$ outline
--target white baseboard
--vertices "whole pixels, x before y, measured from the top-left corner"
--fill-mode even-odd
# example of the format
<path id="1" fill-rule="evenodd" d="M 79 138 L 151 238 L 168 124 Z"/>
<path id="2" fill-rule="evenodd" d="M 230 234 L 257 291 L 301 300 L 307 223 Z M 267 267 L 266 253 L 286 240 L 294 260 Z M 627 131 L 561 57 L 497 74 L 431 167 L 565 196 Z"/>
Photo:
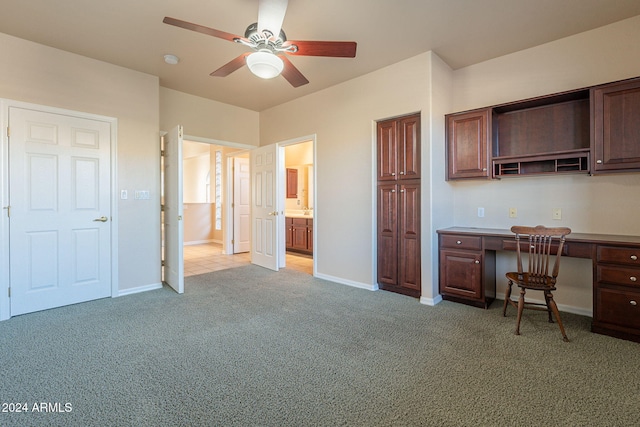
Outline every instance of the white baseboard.
<path id="1" fill-rule="evenodd" d="M 442 300 L 442 295 L 438 295 L 434 298 L 429 298 L 421 296 L 420 299 L 420 303 L 426 305 L 430 306 L 434 306 L 441 302 Z"/>
<path id="2" fill-rule="evenodd" d="M 134 294 L 148 291 L 162 288 L 163 287 L 162 283 L 158 283 L 154 284 L 151 284 L 138 287 L 121 290 L 120 290 L 116 296 L 117 297 Z"/>
<path id="3" fill-rule="evenodd" d="M 320 279 L 327 280 L 332 282 L 362 289 L 374 291 L 378 290 L 377 284 L 373 285 L 365 283 L 353 281 L 342 278 L 332 276 L 318 273 L 314 276 Z"/>
<path id="4" fill-rule="evenodd" d="M 223 242 L 222 241 L 214 239 L 209 239 L 207 240 L 203 240 L 191 241 L 183 242 L 183 244 L 184 246 L 195 245 L 211 243 L 216 243 L 220 244 Z"/>

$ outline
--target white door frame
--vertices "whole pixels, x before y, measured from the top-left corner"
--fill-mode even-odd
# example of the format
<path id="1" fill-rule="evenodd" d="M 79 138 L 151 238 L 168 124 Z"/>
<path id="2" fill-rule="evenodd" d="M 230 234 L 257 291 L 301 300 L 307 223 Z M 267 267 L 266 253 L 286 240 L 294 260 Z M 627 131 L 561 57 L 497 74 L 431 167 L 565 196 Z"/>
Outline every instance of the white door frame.
<path id="1" fill-rule="evenodd" d="M 94 120 L 104 121 L 110 123 L 110 155 L 111 159 L 110 178 L 111 193 L 110 198 L 110 211 L 111 219 L 110 223 L 111 251 L 111 297 L 118 297 L 118 220 L 117 175 L 117 118 L 47 106 L 0 98 L 0 204 L 2 208 L 0 215 L 0 321 L 11 318 L 9 290 L 10 285 L 9 266 L 9 219 L 7 214 L 9 203 L 9 166 L 7 132 L 9 107 L 14 107 L 41 111 L 49 113 L 67 115 Z"/>

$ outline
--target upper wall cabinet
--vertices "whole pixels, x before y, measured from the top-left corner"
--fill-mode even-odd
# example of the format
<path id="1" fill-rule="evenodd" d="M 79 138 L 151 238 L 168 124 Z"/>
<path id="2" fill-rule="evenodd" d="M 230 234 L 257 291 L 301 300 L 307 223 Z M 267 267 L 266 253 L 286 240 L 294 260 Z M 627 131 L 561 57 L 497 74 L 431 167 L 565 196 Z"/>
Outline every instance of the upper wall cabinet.
<path id="1" fill-rule="evenodd" d="M 631 80 L 540 97 L 446 116 L 447 160 L 447 179 L 474 178 L 499 178 L 528 175 L 575 173 L 592 173 L 640 171 L 640 78 Z"/>
<path id="2" fill-rule="evenodd" d="M 446 179 L 483 178 L 489 177 L 489 167 L 491 140 L 490 136 L 491 120 L 491 108 L 486 108 L 477 110 L 446 115 L 447 155 L 447 174 Z"/>
<path id="3" fill-rule="evenodd" d="M 593 129 L 593 144 L 594 160 L 593 169 L 594 173 L 603 172 L 609 172 L 640 171 L 640 78 L 592 88 L 592 113 L 594 118 Z"/>
<path id="4" fill-rule="evenodd" d="M 420 178 L 420 114 L 378 122 L 377 134 L 378 181 L 390 181 Z"/>

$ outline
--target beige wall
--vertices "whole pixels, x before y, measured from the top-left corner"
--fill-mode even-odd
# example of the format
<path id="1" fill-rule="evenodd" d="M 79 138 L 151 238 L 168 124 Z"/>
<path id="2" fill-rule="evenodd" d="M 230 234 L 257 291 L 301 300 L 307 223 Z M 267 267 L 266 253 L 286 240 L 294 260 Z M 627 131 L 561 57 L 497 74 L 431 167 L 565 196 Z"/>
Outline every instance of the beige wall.
<path id="1" fill-rule="evenodd" d="M 249 110 L 214 101 L 161 87 L 160 92 L 160 130 L 168 131 L 177 125 L 183 125 L 185 135 L 232 143 L 259 146 L 259 113 Z"/>
<path id="2" fill-rule="evenodd" d="M 150 190 L 151 200 L 120 200 L 114 210 L 118 215 L 119 264 L 118 287 L 122 291 L 133 288 L 160 284 L 159 145 L 159 82 L 157 77 L 137 72 L 6 35 L 0 33 L 0 53 L 5 60 L 0 68 L 0 98 L 8 99 L 113 117 L 117 118 L 117 168 L 118 188 L 113 190 L 128 189 L 131 196 L 135 190 Z"/>
<path id="3" fill-rule="evenodd" d="M 640 235 L 640 223 L 637 219 L 640 208 L 640 173 L 601 176 L 573 175 L 554 177 L 527 177 L 488 181 L 450 182 L 450 188 L 454 195 L 455 225 L 508 228 L 515 224 L 541 224 L 569 226 L 576 232 Z M 640 16 L 615 24 L 461 69 L 453 73 L 453 103 L 451 111 L 458 111 L 578 88 L 640 75 Z M 592 298 L 591 291 L 592 281 L 589 261 L 566 258 L 562 263 L 557 296 L 558 303 L 574 311 L 587 314 L 591 313 Z M 505 285 L 504 272 L 514 266 L 513 257 L 503 254 L 498 260 L 499 293 L 503 291 Z M 562 208 L 562 220 L 551 220 L 552 208 Z M 509 206 L 518 208 L 518 218 L 512 219 L 508 217 Z M 485 218 L 477 218 L 477 207 L 485 207 Z"/>
<path id="4" fill-rule="evenodd" d="M 431 210 L 431 185 L 441 186 L 441 181 L 432 183 L 429 177 L 433 168 L 432 158 L 442 164 L 444 142 L 442 123 L 432 124 L 431 109 L 442 109 L 440 105 L 432 105 L 450 99 L 450 95 L 433 98 L 431 94 L 434 81 L 447 81 L 448 68 L 433 54 L 425 53 L 353 80 L 262 112 L 260 116 L 261 145 L 298 138 L 316 133 L 316 190 L 317 204 L 314 208 L 314 226 L 317 232 L 315 260 L 318 275 L 362 287 L 373 287 L 376 283 L 375 262 L 375 120 L 422 111 L 422 167 L 423 175 L 422 222 L 425 229 L 423 244 L 423 294 L 429 298 L 435 297 L 432 279 L 432 243 L 429 228 L 433 221 Z M 433 173 L 444 176 L 443 168 L 438 164 Z M 445 82 L 442 90 L 449 90 Z"/>

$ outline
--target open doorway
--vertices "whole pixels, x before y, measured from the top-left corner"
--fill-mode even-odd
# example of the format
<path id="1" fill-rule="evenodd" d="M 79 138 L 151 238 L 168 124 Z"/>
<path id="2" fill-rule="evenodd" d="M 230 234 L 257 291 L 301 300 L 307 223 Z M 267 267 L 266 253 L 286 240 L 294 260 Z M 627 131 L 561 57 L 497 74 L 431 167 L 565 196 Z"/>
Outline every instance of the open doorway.
<path id="1" fill-rule="evenodd" d="M 284 203 L 285 229 L 286 267 L 303 271 L 309 274 L 313 275 L 314 254 L 315 186 L 314 159 L 314 140 L 303 140 L 290 143 L 282 144 L 281 148 L 284 152 L 284 192 L 285 198 Z"/>

